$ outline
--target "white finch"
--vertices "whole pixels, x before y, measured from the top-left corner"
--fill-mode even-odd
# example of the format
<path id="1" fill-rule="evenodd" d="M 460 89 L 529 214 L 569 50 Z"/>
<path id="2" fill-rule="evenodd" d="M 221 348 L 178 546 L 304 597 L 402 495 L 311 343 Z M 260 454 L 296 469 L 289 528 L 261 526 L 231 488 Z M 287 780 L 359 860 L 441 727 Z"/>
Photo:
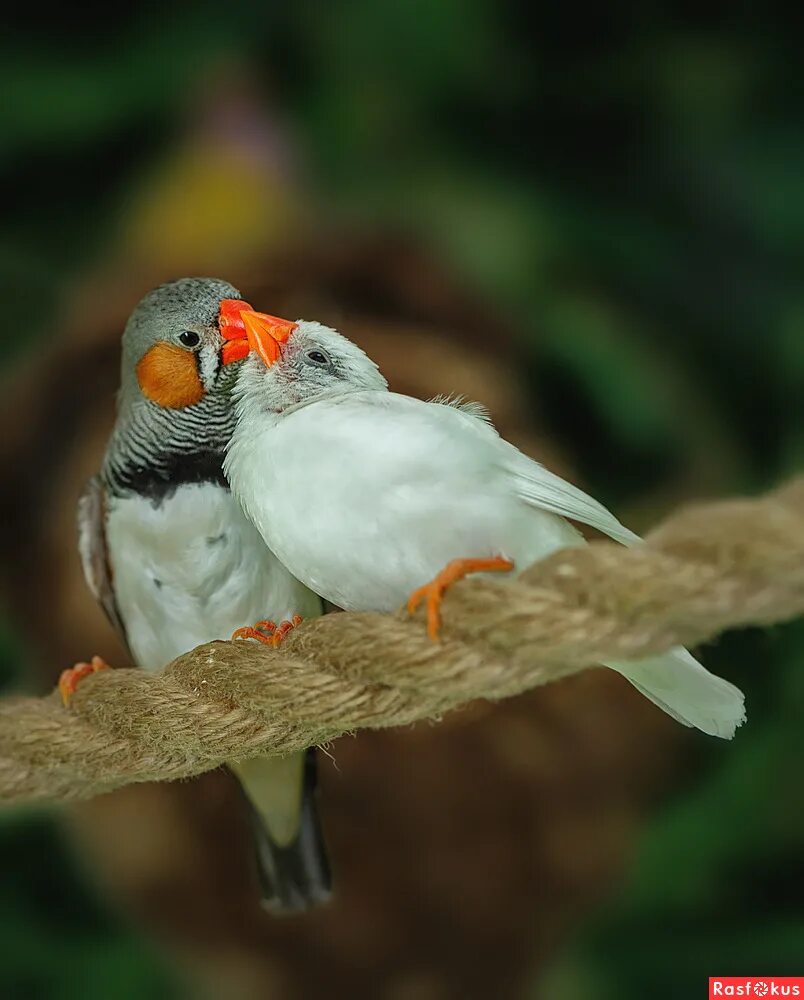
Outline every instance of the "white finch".
<path id="1" fill-rule="evenodd" d="M 410 606 L 427 597 L 431 636 L 438 630 L 438 603 L 445 586 L 468 571 L 510 570 L 513 574 L 562 547 L 584 544 L 582 536 L 565 518 L 589 525 L 627 545 L 640 540 L 603 506 L 502 440 L 480 408 L 436 400 L 428 402 L 389 392 L 385 378 L 364 352 L 337 332 L 318 323 L 243 315 L 251 352 L 239 372 L 235 392 L 237 420 L 223 467 L 233 490 L 270 549 L 292 574 L 321 596 L 346 610 L 392 611 L 412 594 Z M 679 722 L 728 739 L 745 718 L 743 695 L 734 685 L 706 671 L 685 649 L 677 648 L 666 654 L 634 662 L 605 664 L 626 677 L 638 690 Z"/>
<path id="2" fill-rule="evenodd" d="M 223 339 L 220 328 L 240 324 L 240 311 L 249 308 L 232 285 L 214 279 L 184 279 L 161 286 L 144 297 L 130 317 L 122 339 L 122 378 L 116 421 L 100 475 L 91 481 L 79 505 L 79 542 L 86 580 L 140 667 L 156 672 L 182 653 L 215 639 L 228 639 L 237 628 L 267 616 L 289 619 L 294 615 L 315 616 L 322 612 L 321 600 L 295 579 L 265 546 L 231 494 L 221 470 L 224 449 L 235 424 L 230 392 L 244 351 Z M 266 903 L 280 909 L 303 909 L 329 895 L 329 872 L 315 810 L 315 759 L 313 751 L 280 759 L 259 758 L 232 765 L 252 806 L 260 880 Z M 99 659 L 65 672 L 60 685 L 66 704 L 80 677 L 105 665 Z"/>

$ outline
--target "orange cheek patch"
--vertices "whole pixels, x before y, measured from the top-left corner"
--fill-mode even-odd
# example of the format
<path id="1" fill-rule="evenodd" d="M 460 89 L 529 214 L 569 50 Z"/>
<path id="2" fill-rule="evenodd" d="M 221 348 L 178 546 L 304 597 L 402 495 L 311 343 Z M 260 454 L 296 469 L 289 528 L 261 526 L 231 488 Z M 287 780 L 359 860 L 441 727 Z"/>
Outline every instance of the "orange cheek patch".
<path id="1" fill-rule="evenodd" d="M 161 341 L 150 349 L 137 364 L 136 373 L 141 390 L 146 397 L 161 407 L 175 409 L 187 407 L 199 402 L 205 393 L 198 372 L 195 356 L 179 347 Z"/>

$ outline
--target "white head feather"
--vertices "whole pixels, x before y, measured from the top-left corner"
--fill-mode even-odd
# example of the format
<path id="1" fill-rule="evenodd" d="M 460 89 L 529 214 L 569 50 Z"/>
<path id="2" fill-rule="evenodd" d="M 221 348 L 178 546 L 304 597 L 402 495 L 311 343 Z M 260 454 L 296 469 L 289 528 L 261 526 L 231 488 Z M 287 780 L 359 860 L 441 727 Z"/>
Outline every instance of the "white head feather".
<path id="1" fill-rule="evenodd" d="M 296 328 L 282 346 L 278 360 L 268 367 L 257 354 L 252 352 L 243 364 L 234 392 L 239 415 L 243 416 L 253 408 L 262 413 L 281 413 L 316 400 L 364 390 L 387 391 L 388 384 L 376 365 L 361 348 L 333 329 L 313 321 L 298 320 Z"/>

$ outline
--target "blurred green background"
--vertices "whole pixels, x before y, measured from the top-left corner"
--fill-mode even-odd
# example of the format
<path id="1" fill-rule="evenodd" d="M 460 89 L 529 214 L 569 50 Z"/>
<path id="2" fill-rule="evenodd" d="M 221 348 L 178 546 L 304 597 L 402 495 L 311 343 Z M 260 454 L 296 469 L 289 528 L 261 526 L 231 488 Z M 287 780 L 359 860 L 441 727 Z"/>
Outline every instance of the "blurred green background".
<path id="1" fill-rule="evenodd" d="M 8 364 L 38 349 L 72 284 L 115 247 L 162 246 L 172 235 L 151 239 L 179 140 L 222 78 L 246 81 L 277 131 L 261 136 L 273 171 L 304 179 L 308 230 L 327 241 L 332 220 L 406 234 L 420 241 L 515 331 L 519 370 L 552 438 L 569 454 L 590 491 L 642 526 L 683 498 L 762 490 L 800 467 L 804 451 L 804 133 L 801 116 L 801 20 L 783 5 L 719 5 L 706 15 L 694 5 L 587 8 L 484 0 L 348 0 L 342 3 L 229 3 L 108 8 L 101 16 L 75 7 L 19 14 L 0 41 L 0 166 L 5 204 L 0 240 L 0 274 Z M 804 819 L 800 775 L 804 753 L 804 628 L 732 634 L 709 649 L 707 663 L 747 690 L 750 722 L 732 746 L 697 740 L 687 776 L 657 807 L 619 891 L 596 908 L 533 989 L 533 996 L 622 998 L 702 996 L 709 974 L 801 974 L 804 951 Z M 0 814 L 4 879 L 0 893 L 0 995 L 18 997 L 168 997 L 181 988 L 168 963 L 92 896 L 45 813 Z M 5 623 L 6 682 L 16 679 L 26 660 L 20 623 Z"/>

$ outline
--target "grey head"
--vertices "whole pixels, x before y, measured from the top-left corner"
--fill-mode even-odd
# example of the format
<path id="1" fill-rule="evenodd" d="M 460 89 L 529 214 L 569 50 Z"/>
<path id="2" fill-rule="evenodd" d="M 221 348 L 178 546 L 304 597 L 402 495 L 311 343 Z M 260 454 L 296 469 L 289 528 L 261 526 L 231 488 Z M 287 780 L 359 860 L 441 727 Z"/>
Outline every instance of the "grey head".
<path id="1" fill-rule="evenodd" d="M 387 391 L 388 384 L 375 362 L 358 346 L 338 332 L 317 322 L 299 320 L 292 324 L 282 321 L 274 329 L 269 325 L 252 330 L 250 337 L 251 352 L 239 371 L 234 393 L 239 416 L 252 408 L 262 412 L 284 413 L 289 409 L 327 397 L 333 397 L 359 391 Z"/>
<path id="2" fill-rule="evenodd" d="M 122 338 L 121 382 L 116 423 L 101 475 L 111 494 L 144 493 L 157 502 L 183 482 L 224 481 L 220 469 L 223 452 L 234 427 L 231 393 L 240 364 L 224 364 L 219 319 L 222 300 L 242 299 L 239 291 L 226 281 L 210 278 L 184 278 L 164 284 L 146 294 L 129 317 Z"/>
<path id="3" fill-rule="evenodd" d="M 159 381 L 160 351 L 154 358 L 150 372 L 144 371 L 143 361 L 155 347 L 161 350 L 166 375 L 174 368 L 178 378 L 181 365 L 170 362 L 171 357 L 192 359 L 204 393 L 215 391 L 217 378 L 222 372 L 220 354 L 222 343 L 218 322 L 221 300 L 242 298 L 239 291 L 225 281 L 208 278 L 183 278 L 162 285 L 148 292 L 138 304 L 129 318 L 122 337 L 121 382 L 120 407 L 135 405 L 144 398 L 166 408 L 181 409 L 193 404 L 188 401 L 193 397 L 191 371 L 189 364 L 182 380 L 186 385 L 165 386 Z"/>

